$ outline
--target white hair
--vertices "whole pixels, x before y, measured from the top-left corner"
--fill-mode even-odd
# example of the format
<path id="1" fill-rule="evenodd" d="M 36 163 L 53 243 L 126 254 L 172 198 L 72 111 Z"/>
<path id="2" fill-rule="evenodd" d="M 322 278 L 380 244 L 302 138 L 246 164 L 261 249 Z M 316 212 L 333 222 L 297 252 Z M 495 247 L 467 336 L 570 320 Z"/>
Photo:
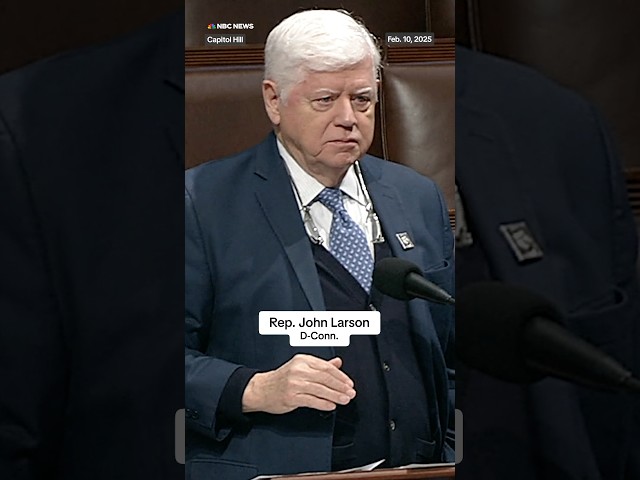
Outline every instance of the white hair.
<path id="1" fill-rule="evenodd" d="M 286 96 L 289 89 L 302 80 L 303 75 L 309 72 L 332 72 L 346 69 L 371 58 L 374 78 L 378 78 L 381 58 L 375 37 L 371 34 L 363 24 L 355 19 L 345 10 L 308 10 L 291 15 L 279 23 L 269 34 L 265 46 L 265 80 L 270 80 L 276 83 L 282 100 L 286 103 Z"/>

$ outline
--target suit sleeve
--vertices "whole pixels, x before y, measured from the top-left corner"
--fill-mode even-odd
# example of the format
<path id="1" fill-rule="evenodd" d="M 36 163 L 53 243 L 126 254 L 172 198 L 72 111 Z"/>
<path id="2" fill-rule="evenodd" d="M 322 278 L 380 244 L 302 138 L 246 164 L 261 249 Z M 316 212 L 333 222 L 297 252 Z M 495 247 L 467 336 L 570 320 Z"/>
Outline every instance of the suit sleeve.
<path id="1" fill-rule="evenodd" d="M 208 355 L 206 342 L 211 326 L 211 315 L 214 303 L 214 293 L 211 274 L 205 253 L 201 230 L 189 192 L 185 190 L 185 395 L 186 427 L 221 442 L 231 433 L 231 423 L 219 421 L 222 417 L 218 411 L 229 378 L 242 366 Z"/>
<path id="2" fill-rule="evenodd" d="M 67 365 L 63 327 L 58 298 L 51 281 L 50 268 L 41 229 L 25 169 L 10 126 L 0 98 L 0 478 L 26 480 L 55 477 L 63 435 L 67 376 Z"/>

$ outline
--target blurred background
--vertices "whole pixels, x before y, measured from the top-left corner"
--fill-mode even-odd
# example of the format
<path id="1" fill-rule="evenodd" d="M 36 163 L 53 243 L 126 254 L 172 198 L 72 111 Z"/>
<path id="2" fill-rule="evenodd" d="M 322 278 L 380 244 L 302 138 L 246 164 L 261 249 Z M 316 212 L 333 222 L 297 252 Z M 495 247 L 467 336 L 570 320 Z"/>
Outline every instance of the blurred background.
<path id="1" fill-rule="evenodd" d="M 595 105 L 605 117 L 624 165 L 629 194 L 636 220 L 640 215 L 640 136 L 637 131 L 640 120 L 640 40 L 637 31 L 637 25 L 640 18 L 640 3 L 624 0 L 612 0 L 605 2 L 597 0 L 456 0 L 456 41 L 473 49 L 501 56 L 532 67 L 560 84 L 573 89 Z"/>
<path id="2" fill-rule="evenodd" d="M 124 0 L 112 0 L 108 2 L 96 3 L 79 0 L 59 0 L 55 2 L 16 2 L 6 1 L 0 2 L 0 74 L 62 51 L 104 42 L 136 29 L 184 6 L 183 0 L 139 0 L 135 2 Z"/>

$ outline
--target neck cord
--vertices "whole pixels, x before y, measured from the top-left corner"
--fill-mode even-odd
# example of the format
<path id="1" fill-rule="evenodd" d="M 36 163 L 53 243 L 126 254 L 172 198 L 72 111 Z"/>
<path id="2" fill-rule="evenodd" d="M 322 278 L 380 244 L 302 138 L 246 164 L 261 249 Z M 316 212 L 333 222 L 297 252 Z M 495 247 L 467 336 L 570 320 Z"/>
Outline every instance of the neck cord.
<path id="1" fill-rule="evenodd" d="M 373 209 L 372 201 L 363 179 L 362 173 L 358 161 L 354 165 L 359 187 L 363 194 L 366 203 L 365 208 L 367 212 L 367 222 L 371 222 L 372 230 L 372 243 L 382 243 L 385 241 L 378 216 Z M 323 245 L 324 241 L 310 212 L 311 206 L 316 200 L 315 199 L 304 206 L 301 196 L 290 172 L 288 172 L 291 183 L 299 205 L 299 209 L 303 216 L 303 223 L 308 236 L 314 244 Z"/>

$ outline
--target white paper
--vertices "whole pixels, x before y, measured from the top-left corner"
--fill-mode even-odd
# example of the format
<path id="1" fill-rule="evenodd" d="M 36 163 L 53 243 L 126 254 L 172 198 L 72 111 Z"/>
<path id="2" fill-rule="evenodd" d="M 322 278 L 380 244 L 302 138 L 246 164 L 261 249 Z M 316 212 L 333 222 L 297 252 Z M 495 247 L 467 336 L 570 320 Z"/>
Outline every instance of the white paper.
<path id="1" fill-rule="evenodd" d="M 361 467 L 357 467 L 345 470 L 342 470 L 338 472 L 330 472 L 333 473 L 340 473 L 357 472 L 359 471 L 366 472 L 374 470 L 374 469 L 385 461 L 385 458 L 380 460 L 372 463 Z"/>
<path id="2" fill-rule="evenodd" d="M 399 467 L 393 468 L 396 469 L 421 469 L 419 468 L 426 469 L 430 468 L 449 467 L 455 467 L 455 463 L 451 462 L 453 463 L 440 463 L 418 464 L 410 464 Z"/>
<path id="3" fill-rule="evenodd" d="M 317 475 L 331 473 L 339 473 L 360 472 L 358 471 L 366 472 L 374 470 L 374 469 L 385 461 L 385 458 L 380 460 L 364 466 L 339 471 L 335 472 L 309 472 L 298 474 L 296 475 L 302 476 Z M 295 474 L 281 474 L 277 475 L 261 475 L 253 478 L 252 480 L 264 480 L 275 479 L 290 476 Z"/>

